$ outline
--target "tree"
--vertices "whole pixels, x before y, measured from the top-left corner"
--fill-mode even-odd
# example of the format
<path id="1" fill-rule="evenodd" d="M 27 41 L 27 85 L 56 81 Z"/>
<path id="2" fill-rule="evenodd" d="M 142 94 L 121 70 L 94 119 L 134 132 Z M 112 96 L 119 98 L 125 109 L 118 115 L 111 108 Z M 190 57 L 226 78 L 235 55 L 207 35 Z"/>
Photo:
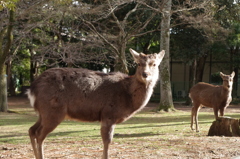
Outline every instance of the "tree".
<path id="1" fill-rule="evenodd" d="M 231 25 L 233 21 L 238 21 L 239 15 L 238 17 L 239 8 L 238 4 L 233 0 L 229 1 L 210 1 L 209 5 L 205 5 L 205 7 L 201 9 L 197 9 L 186 12 L 182 12 L 179 15 L 180 19 L 189 26 L 182 29 L 188 32 L 190 27 L 195 33 L 191 35 L 199 38 L 194 39 L 190 36 L 191 41 L 185 43 L 190 47 L 186 47 L 188 51 L 183 52 L 192 52 L 191 60 L 187 57 L 185 61 L 191 61 L 187 63 L 189 63 L 191 68 L 190 70 L 196 70 L 195 73 L 190 73 L 190 81 L 195 80 L 195 81 L 190 83 L 189 88 L 190 88 L 196 83 L 202 81 L 202 76 L 204 69 L 206 59 L 210 56 L 211 59 L 219 60 L 224 61 L 229 58 L 231 62 L 230 66 L 226 66 L 230 73 L 234 69 L 237 73 L 237 67 L 234 68 L 234 63 L 233 61 L 239 58 L 232 58 L 231 53 L 227 54 L 226 52 L 230 51 L 230 46 L 226 46 L 226 38 L 228 37 L 229 33 L 234 32 Z M 191 42 L 195 42 L 196 47 L 195 52 L 191 47 L 195 46 Z M 219 70 L 225 66 L 222 64 L 219 66 Z M 236 75 L 235 80 L 236 82 L 237 77 Z M 222 45 L 224 48 L 226 49 L 222 49 Z"/>
<path id="2" fill-rule="evenodd" d="M 3 19 L 1 20 L 6 20 L 5 23 L 2 24 L 0 32 L 0 89 L 0 111 L 5 112 L 7 111 L 7 89 L 6 70 L 5 63 L 7 59 L 7 58 L 10 54 L 10 50 L 12 45 L 13 38 L 13 34 L 14 16 L 14 9 L 10 8 L 11 9 L 6 8 L 1 11 L 6 17 L 2 16 L 7 19 Z"/>
<path id="3" fill-rule="evenodd" d="M 110 50 L 113 54 L 115 60 L 114 63 L 115 64 L 114 71 L 119 71 L 127 73 L 129 72 L 127 62 L 127 56 L 126 52 L 127 44 L 131 41 L 140 36 L 154 32 L 160 29 L 158 27 L 147 30 L 147 26 L 151 23 L 158 14 L 148 10 L 145 10 L 143 5 L 142 5 L 137 1 L 131 2 L 133 1 L 113 1 L 107 0 L 107 3 L 101 5 L 105 5 L 104 9 L 107 8 L 108 12 L 104 16 L 98 17 L 94 20 L 89 21 L 89 17 L 83 16 L 79 17 L 86 25 L 91 31 L 93 33 L 99 37 Z M 94 7 L 92 10 L 96 10 Z M 95 6 L 98 7 L 100 6 Z M 105 11 L 100 11 L 103 12 Z"/>
<path id="4" fill-rule="evenodd" d="M 227 48 L 229 48 L 230 61 L 230 65 L 229 67 L 230 71 L 233 70 L 235 71 L 236 75 L 234 82 L 233 90 L 233 94 L 234 96 L 238 96 L 238 74 L 240 66 L 240 33 L 240 23 L 238 22 L 234 22 L 232 25 L 232 31 L 229 35 L 227 39 Z"/>
<path id="5" fill-rule="evenodd" d="M 147 27 L 156 17 L 157 13 L 155 13 L 150 10 L 145 10 L 144 6 L 136 2 L 128 1 L 115 1 L 109 0 L 107 1 L 72 1 L 69 3 L 46 2 L 45 4 L 38 5 L 33 14 L 28 14 L 25 18 L 26 23 L 30 26 L 34 26 L 34 24 L 42 24 L 40 25 L 36 25 L 32 32 L 27 32 L 32 34 L 33 38 L 29 38 L 30 44 L 35 46 L 34 50 L 36 53 L 32 59 L 39 61 L 39 66 L 44 65 L 48 67 L 62 66 L 65 67 L 76 67 L 80 66 L 92 68 L 91 65 L 96 65 L 104 67 L 111 67 L 114 66 L 114 71 L 128 72 L 128 61 L 132 56 L 128 56 L 127 45 L 135 41 L 136 38 L 146 34 L 154 32 L 160 28 L 156 27 L 152 29 Z"/>
<path id="6" fill-rule="evenodd" d="M 168 111 L 174 110 L 174 106 L 173 104 L 171 87 L 170 76 L 170 68 L 169 64 L 170 58 L 169 50 L 170 46 L 170 22 L 171 14 L 172 0 L 165 0 L 164 2 L 163 0 L 164 6 L 162 12 L 161 27 L 160 50 L 165 50 L 165 55 L 161 63 L 160 68 L 160 79 L 161 87 L 160 85 L 161 95 L 159 108 L 160 112 L 161 110 Z"/>
<path id="7" fill-rule="evenodd" d="M 160 47 L 161 51 L 163 48 L 166 52 L 165 56 L 160 66 L 160 78 L 161 92 L 160 90 L 161 97 L 160 104 L 158 110 L 170 111 L 174 109 L 172 97 L 171 85 L 170 78 L 170 50 L 169 52 L 170 44 L 170 28 L 172 27 L 170 22 L 171 18 L 176 18 L 176 14 L 180 14 L 183 12 L 187 12 L 200 8 L 204 8 L 208 1 L 203 1 L 198 2 L 192 1 L 191 4 L 188 0 L 185 4 L 185 1 L 174 1 L 174 5 L 171 0 L 165 0 L 165 1 L 149 3 L 148 4 L 143 1 L 142 3 L 146 5 L 148 7 L 157 12 L 160 12 L 162 16 L 161 19 L 161 32 Z M 174 25 L 178 25 L 182 23 L 178 21 L 176 24 L 171 24 Z M 155 7 L 157 6 L 158 8 Z"/>

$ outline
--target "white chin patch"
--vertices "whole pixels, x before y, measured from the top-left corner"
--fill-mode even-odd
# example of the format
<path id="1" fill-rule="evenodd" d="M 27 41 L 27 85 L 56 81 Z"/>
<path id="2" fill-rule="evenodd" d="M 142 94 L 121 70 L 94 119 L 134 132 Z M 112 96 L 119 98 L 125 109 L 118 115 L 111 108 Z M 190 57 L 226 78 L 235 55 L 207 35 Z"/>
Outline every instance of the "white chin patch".
<path id="1" fill-rule="evenodd" d="M 150 82 L 151 81 L 151 77 L 146 77 L 148 78 L 143 78 L 143 81 L 146 82 Z"/>

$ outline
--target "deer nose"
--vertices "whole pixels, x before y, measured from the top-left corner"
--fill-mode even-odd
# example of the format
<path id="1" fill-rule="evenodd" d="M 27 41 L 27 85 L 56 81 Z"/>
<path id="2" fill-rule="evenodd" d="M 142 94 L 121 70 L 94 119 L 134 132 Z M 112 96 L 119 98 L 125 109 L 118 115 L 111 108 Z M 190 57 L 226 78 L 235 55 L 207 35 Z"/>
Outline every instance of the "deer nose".
<path id="1" fill-rule="evenodd" d="M 142 75 L 145 79 L 146 78 L 148 77 L 148 73 L 144 72 L 143 71 Z"/>

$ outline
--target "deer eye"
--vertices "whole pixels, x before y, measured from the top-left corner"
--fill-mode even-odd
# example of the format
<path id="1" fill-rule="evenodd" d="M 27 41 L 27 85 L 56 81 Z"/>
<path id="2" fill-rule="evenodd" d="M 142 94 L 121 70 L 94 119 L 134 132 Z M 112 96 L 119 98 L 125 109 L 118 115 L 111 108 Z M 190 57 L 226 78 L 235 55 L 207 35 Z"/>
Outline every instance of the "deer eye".
<path id="1" fill-rule="evenodd" d="M 156 65 L 154 62 L 153 66 L 155 67 Z"/>
<path id="2" fill-rule="evenodd" d="M 140 62 L 139 64 L 138 62 L 138 66 L 141 66 Z"/>

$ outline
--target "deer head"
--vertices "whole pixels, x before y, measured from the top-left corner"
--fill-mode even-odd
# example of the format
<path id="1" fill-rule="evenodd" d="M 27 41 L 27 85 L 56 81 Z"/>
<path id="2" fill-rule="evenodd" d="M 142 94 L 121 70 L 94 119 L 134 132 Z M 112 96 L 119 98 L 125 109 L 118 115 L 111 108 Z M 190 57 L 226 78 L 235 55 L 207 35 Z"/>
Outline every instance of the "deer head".
<path id="1" fill-rule="evenodd" d="M 220 71 L 220 75 L 223 81 L 223 86 L 227 87 L 227 88 L 231 89 L 233 84 L 233 79 L 235 75 L 235 74 L 234 70 L 230 75 L 226 75 L 221 72 Z"/>
<path id="2" fill-rule="evenodd" d="M 157 54 L 158 53 L 147 55 L 142 53 L 138 53 L 132 49 L 130 49 L 130 51 L 134 59 L 134 60 L 138 65 L 138 67 L 135 74 L 140 82 L 145 83 L 145 84 L 154 80 L 157 80 L 158 78 L 159 70 L 158 72 L 158 67 L 163 58 L 165 54 L 165 51 L 163 50 Z"/>

